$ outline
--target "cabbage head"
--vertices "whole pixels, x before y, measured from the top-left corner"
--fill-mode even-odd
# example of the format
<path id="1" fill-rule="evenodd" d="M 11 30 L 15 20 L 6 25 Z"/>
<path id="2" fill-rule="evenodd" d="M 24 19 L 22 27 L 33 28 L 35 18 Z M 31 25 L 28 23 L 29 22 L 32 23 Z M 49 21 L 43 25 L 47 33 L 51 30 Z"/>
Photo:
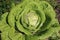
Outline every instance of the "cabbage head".
<path id="1" fill-rule="evenodd" d="M 12 6 L 11 11 L 9 13 L 7 12 L 3 14 L 1 18 L 3 19 L 0 20 L 0 24 L 1 38 L 3 40 L 43 40 L 51 36 L 52 36 L 53 33 L 59 30 L 60 30 L 59 22 L 58 21 L 56 17 L 56 14 L 53 8 L 49 3 L 45 1 L 33 0 L 24 0 L 24 1 L 17 5 L 16 6 Z"/>

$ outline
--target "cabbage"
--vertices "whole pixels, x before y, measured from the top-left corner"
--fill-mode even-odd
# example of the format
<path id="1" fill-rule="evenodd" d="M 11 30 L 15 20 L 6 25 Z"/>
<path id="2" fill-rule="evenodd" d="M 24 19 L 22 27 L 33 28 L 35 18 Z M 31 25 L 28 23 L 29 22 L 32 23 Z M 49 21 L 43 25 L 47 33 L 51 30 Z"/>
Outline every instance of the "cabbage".
<path id="1" fill-rule="evenodd" d="M 33 0 L 26 0 L 21 3 L 17 5 L 12 7 L 11 11 L 9 13 L 7 12 L 2 15 L 2 20 L 0 22 L 0 31 L 2 32 L 1 35 L 2 40 L 43 40 L 51 36 L 52 36 L 53 33 L 59 30 L 60 30 L 60 26 L 58 21 L 56 17 L 56 14 L 53 8 L 49 3 L 45 1 Z"/>

